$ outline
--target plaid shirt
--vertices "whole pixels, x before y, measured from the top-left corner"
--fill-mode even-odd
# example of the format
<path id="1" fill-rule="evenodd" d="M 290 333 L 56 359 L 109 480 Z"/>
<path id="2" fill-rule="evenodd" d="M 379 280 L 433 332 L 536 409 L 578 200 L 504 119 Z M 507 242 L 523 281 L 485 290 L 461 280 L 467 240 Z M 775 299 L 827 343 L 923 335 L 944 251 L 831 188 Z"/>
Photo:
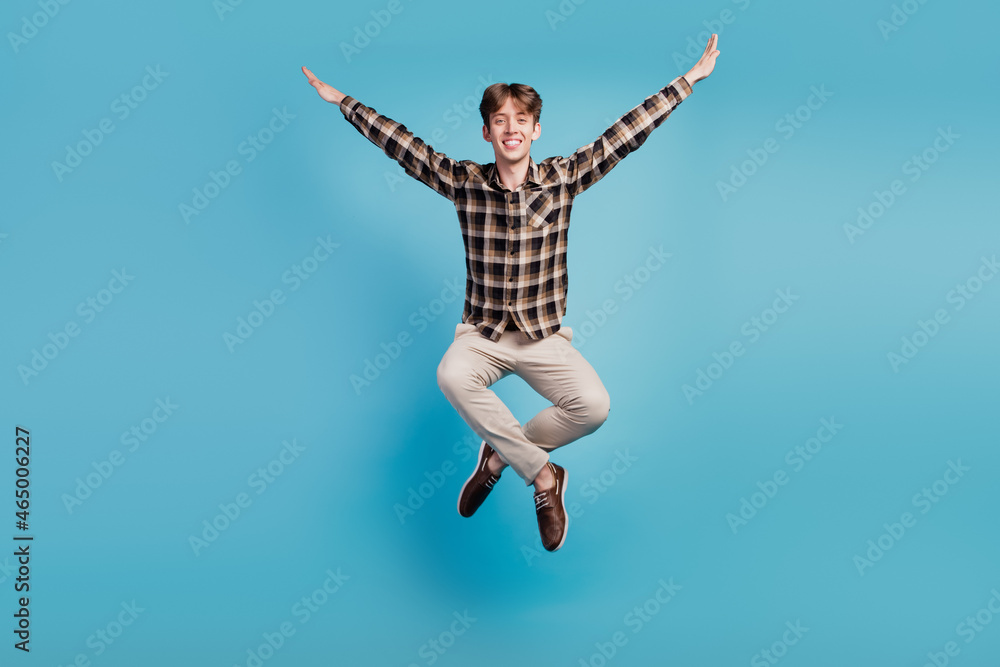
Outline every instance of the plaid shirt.
<path id="1" fill-rule="evenodd" d="M 639 148 L 650 134 L 693 89 L 682 75 L 622 116 L 592 143 L 579 149 L 568 157 L 550 157 L 536 164 L 530 157 L 526 180 L 513 192 L 500 182 L 495 163 L 482 165 L 469 160 L 457 161 L 441 153 L 410 133 L 405 126 L 380 114 L 348 95 L 340 102 L 340 110 L 359 132 L 401 165 L 405 172 L 452 201 L 458 214 L 466 252 L 467 282 L 462 322 L 474 324 L 482 335 L 497 341 L 510 320 L 535 341 L 558 331 L 567 305 L 567 237 L 573 198 L 593 185 L 629 153 Z"/>

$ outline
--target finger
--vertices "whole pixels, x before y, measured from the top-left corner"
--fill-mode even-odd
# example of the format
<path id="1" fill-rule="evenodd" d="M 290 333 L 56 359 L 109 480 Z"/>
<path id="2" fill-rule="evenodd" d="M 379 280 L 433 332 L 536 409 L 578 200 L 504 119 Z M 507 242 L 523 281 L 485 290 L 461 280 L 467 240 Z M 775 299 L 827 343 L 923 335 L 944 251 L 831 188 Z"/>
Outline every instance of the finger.
<path id="1" fill-rule="evenodd" d="M 706 45 L 705 50 L 703 56 L 709 55 L 714 48 L 714 43 L 717 37 L 717 34 L 712 34 Z"/>
<path id="2" fill-rule="evenodd" d="M 303 72 L 308 78 L 311 84 L 314 80 L 317 80 L 317 78 L 307 67 L 303 66 L 302 65 L 302 70 Z"/>
<path id="3" fill-rule="evenodd" d="M 314 87 L 318 92 L 321 88 L 326 86 L 326 84 L 318 79 L 312 72 L 308 72 L 308 83 Z"/>

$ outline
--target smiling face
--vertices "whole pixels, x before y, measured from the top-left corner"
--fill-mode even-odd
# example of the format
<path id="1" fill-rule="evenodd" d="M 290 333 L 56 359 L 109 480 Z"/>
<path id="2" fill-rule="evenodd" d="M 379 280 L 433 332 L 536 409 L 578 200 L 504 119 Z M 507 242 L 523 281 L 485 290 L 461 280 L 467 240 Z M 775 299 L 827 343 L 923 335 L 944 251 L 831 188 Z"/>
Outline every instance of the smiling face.
<path id="1" fill-rule="evenodd" d="M 483 127 L 483 138 L 493 144 L 497 162 L 503 161 L 514 163 L 527 158 L 529 154 L 531 142 L 539 137 L 541 131 L 540 124 L 534 121 L 534 117 L 516 105 L 513 96 L 509 96 L 499 110 L 490 114 L 490 123 Z"/>

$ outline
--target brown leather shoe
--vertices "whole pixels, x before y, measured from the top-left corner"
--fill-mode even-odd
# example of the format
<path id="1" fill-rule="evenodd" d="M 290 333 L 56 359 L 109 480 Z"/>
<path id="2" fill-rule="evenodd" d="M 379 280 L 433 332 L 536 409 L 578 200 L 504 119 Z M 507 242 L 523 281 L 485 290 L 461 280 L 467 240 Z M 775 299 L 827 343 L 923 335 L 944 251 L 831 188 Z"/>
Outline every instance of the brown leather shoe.
<path id="1" fill-rule="evenodd" d="M 487 464 L 491 456 L 495 455 L 495 450 L 483 440 L 480 450 L 476 469 L 462 487 L 458 500 L 458 513 L 464 517 L 471 517 L 487 497 L 500 476 L 492 474 Z"/>
<path id="2" fill-rule="evenodd" d="M 539 531 L 544 548 L 549 551 L 556 551 L 562 546 L 566 538 L 568 521 L 564 503 L 565 488 L 568 477 L 567 470 L 551 462 L 546 462 L 555 479 L 553 486 L 544 491 L 539 491 L 534 494 Z"/>

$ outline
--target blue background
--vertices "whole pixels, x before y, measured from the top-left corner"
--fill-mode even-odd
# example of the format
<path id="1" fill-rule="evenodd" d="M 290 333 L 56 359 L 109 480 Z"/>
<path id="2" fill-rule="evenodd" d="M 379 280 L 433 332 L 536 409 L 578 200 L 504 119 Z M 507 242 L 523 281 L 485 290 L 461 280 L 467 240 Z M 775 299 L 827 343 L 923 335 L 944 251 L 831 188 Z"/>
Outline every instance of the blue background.
<path id="1" fill-rule="evenodd" d="M 922 665 L 953 640 L 961 667 L 998 664 L 1000 617 L 971 634 L 960 625 L 1000 591 L 996 435 L 1000 280 L 974 281 L 1000 249 L 995 200 L 998 46 L 988 35 L 1000 12 L 993 2 L 909 2 L 909 20 L 886 34 L 893 2 L 838 2 L 540 3 L 410 2 L 390 3 L 244 2 L 221 12 L 208 0 L 169 3 L 71 2 L 15 45 L 38 3 L 18 0 L 3 6 L 3 215 L 0 221 L 4 457 L 0 511 L 13 537 L 14 429 L 31 430 L 32 652 L 13 650 L 14 558 L 1 556 L 2 664 L 207 665 L 265 665 L 764 665 L 766 649 L 790 665 Z M 575 203 L 566 323 L 612 395 L 612 412 L 602 428 L 553 456 L 570 471 L 567 501 L 576 507 L 565 546 L 554 555 L 541 550 L 529 490 L 510 472 L 474 519 L 459 518 L 454 502 L 479 444 L 436 386 L 435 371 L 461 317 L 462 300 L 435 301 L 465 275 L 461 238 L 452 204 L 401 172 L 306 84 L 300 66 L 426 138 L 444 132 L 434 147 L 459 160 L 494 161 L 475 110 L 466 119 L 449 110 L 493 81 L 529 83 L 545 100 L 534 159 L 569 154 L 692 65 L 683 51 L 708 39 L 707 25 L 720 34 L 718 67 L 643 145 Z M 228 347 L 224 337 L 276 288 L 286 298 L 243 343 Z M 522 421 L 546 404 L 514 376 L 494 386 Z M 852 243 L 844 229 L 898 179 L 906 190 Z M 232 159 L 241 169 L 203 210 L 186 222 L 180 211 Z M 296 290 L 281 277 L 313 252 L 319 237 L 340 245 Z M 800 470 L 785 455 L 817 434 L 823 418 L 843 426 Z M 70 173 L 53 169 L 104 118 L 114 127 Z M 350 380 L 403 332 L 412 342 L 357 391 Z M 888 361 L 941 308 L 948 319 L 905 365 Z M 756 341 L 743 328 L 771 307 L 778 289 L 799 297 Z M 250 162 L 238 147 L 270 123 L 274 109 L 293 117 Z M 142 82 L 148 67 L 166 73 L 124 119 L 111 104 Z M 98 297 L 122 268 L 134 279 L 89 321 L 77 304 Z M 293 440 L 302 450 L 263 489 L 251 477 Z M 80 327 L 35 375 L 19 372 L 70 322 Z M 338 571 L 347 580 L 304 620 L 294 609 Z M 968 468 L 932 506 L 913 499 L 944 477 L 951 461 Z M 375 18 L 392 19 L 350 58 L 343 50 Z M 659 271 L 643 272 L 650 246 L 672 254 Z M 145 420 L 148 436 L 133 452 L 120 439 Z M 936 160 L 914 181 L 906 162 L 925 152 Z M 724 369 L 710 364 L 737 340 L 745 351 Z M 229 523 L 218 515 L 243 492 L 251 502 Z M 258 650 L 285 623 L 295 631 L 274 651 Z M 952 290 L 969 280 L 979 291 L 958 310 Z M 684 394 L 701 370 L 716 377 L 701 395 Z M 880 538 L 891 547 L 868 566 L 857 564 Z M 97 485 L 83 501 L 66 503 L 89 474 Z M 745 524 L 734 523 L 744 498 L 761 505 Z M 151 420 L 159 398 L 177 406 L 162 424 Z M 143 611 L 124 629 L 115 620 L 132 602 Z M 907 511 L 914 519 L 898 539 L 885 534 Z M 680 587 L 665 605 L 655 599 L 662 580 Z M 646 281 L 630 295 L 616 288 L 627 274 Z M 206 520 L 226 527 L 198 549 Z M 949 128 L 958 138 L 937 154 L 933 141 Z M 769 140 L 763 165 L 743 164 Z M 798 112 L 801 121 L 790 135 L 781 119 Z M 723 197 L 719 183 L 743 183 Z"/>

